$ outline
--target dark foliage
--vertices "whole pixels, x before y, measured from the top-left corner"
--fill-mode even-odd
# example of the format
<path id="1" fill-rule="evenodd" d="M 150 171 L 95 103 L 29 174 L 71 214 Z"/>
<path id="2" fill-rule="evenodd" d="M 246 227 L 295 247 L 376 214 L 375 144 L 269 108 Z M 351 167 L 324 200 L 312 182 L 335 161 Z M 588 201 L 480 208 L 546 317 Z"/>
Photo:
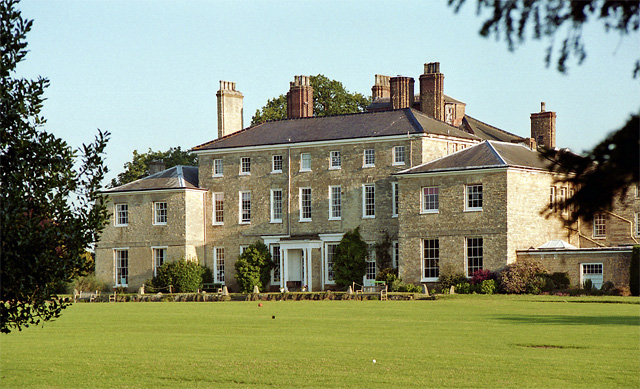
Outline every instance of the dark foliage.
<path id="1" fill-rule="evenodd" d="M 0 196 L 0 229 L 2 236 L 1 264 L 0 331 L 5 333 L 58 317 L 68 304 L 56 296 L 56 292 L 74 279 L 87 273 L 91 266 L 85 255 L 87 247 L 97 241 L 109 215 L 103 198 L 99 193 L 101 182 L 107 170 L 103 163 L 103 155 L 110 133 L 98 131 L 94 142 L 83 146 L 79 151 L 73 150 L 66 142 L 43 130 L 46 121 L 40 114 L 44 100 L 44 91 L 50 82 L 42 77 L 34 81 L 14 77 L 17 65 L 27 54 L 26 35 L 32 27 L 32 22 L 22 19 L 15 0 L 0 1 L 0 47 L 2 51 L 0 99 L 0 179 L 2 188 Z"/>
<path id="2" fill-rule="evenodd" d="M 161 267 L 157 269 L 157 275 L 151 280 L 146 282 L 145 285 L 150 292 L 159 291 L 168 291 L 171 284 L 173 293 L 192 293 L 197 291 L 202 283 L 205 282 L 204 276 L 212 274 L 208 268 L 204 267 L 193 261 L 188 261 L 183 258 L 177 261 L 171 262 L 165 262 Z"/>
<path id="3" fill-rule="evenodd" d="M 537 261 L 528 259 L 524 259 L 511 264 L 499 273 L 498 278 L 500 288 L 503 292 L 511 294 L 538 294 L 542 292 L 547 283 L 546 279 L 547 271 L 541 263 Z"/>
<path id="4" fill-rule="evenodd" d="M 264 243 L 257 241 L 245 249 L 243 253 L 235 263 L 236 277 L 241 293 L 251 293 L 257 284 L 260 291 L 264 291 L 268 286 L 270 282 L 271 270 L 274 265 L 268 248 Z"/>
<path id="5" fill-rule="evenodd" d="M 166 151 L 153 151 L 150 149 L 145 153 L 140 153 L 136 150 L 133 151 L 132 161 L 124 164 L 124 171 L 118 174 L 117 178 L 112 179 L 109 187 L 116 187 L 145 177 L 149 175 L 149 163 L 156 161 L 162 161 L 165 165 L 166 169 L 179 165 L 194 166 L 198 166 L 198 159 L 196 154 L 183 150 L 179 147 L 172 147 Z"/>
<path id="6" fill-rule="evenodd" d="M 358 228 L 346 233 L 335 249 L 333 269 L 334 273 L 334 279 L 337 285 L 344 287 L 352 285 L 352 283 L 361 283 L 363 278 L 366 273 L 366 261 L 368 254 L 368 246 L 362 239 Z"/>
<path id="7" fill-rule="evenodd" d="M 630 266 L 630 283 L 629 281 L 630 293 L 634 296 L 640 296 L 640 245 L 635 245 L 633 248 L 631 261 Z"/>

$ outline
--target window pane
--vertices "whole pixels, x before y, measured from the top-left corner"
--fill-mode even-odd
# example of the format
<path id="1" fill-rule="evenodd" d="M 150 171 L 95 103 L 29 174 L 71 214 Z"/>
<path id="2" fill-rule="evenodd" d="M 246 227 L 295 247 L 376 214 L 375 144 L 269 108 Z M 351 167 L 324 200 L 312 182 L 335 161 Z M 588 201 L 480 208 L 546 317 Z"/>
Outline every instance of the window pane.
<path id="1" fill-rule="evenodd" d="M 439 208 L 439 187 L 424 187 L 423 190 L 423 211 L 437 211 Z"/>
<path id="2" fill-rule="evenodd" d="M 272 220 L 281 220 L 282 218 L 282 190 L 273 190 L 272 193 Z"/>
<path id="3" fill-rule="evenodd" d="M 477 270 L 483 270 L 483 238 L 467 238 L 467 274 L 470 278 Z"/>
<path id="4" fill-rule="evenodd" d="M 249 174 L 251 169 L 251 161 L 250 157 L 244 157 L 242 158 L 241 159 L 241 173 Z"/>
<path id="5" fill-rule="evenodd" d="M 363 205 L 364 205 L 363 214 L 366 217 L 371 217 L 375 216 L 375 185 L 365 185 L 363 188 L 363 194 L 364 198 Z"/>
<path id="6" fill-rule="evenodd" d="M 273 270 L 272 284 L 273 283 L 278 283 L 280 280 L 280 246 L 278 245 L 272 245 L 272 261 L 274 262 L 275 266 Z"/>
<path id="7" fill-rule="evenodd" d="M 309 153 L 302 153 L 301 156 L 301 170 L 311 170 L 311 154 Z"/>
<path id="8" fill-rule="evenodd" d="M 249 192 L 241 192 L 241 221 L 246 223 L 251 221 L 251 193 Z"/>
<path id="9" fill-rule="evenodd" d="M 215 193 L 213 194 L 214 200 L 214 223 L 217 223 L 222 224 L 224 221 L 224 214 L 223 210 L 224 206 L 224 193 Z"/>
<path id="10" fill-rule="evenodd" d="M 375 244 L 368 244 L 368 254 L 367 261 L 366 276 L 365 276 L 367 280 L 375 280 L 376 276 L 376 259 Z"/>
<path id="11" fill-rule="evenodd" d="M 333 259 L 335 254 L 335 250 L 338 244 L 327 244 L 327 280 L 330 281 L 334 281 L 333 263 L 334 263 Z"/>
<path id="12" fill-rule="evenodd" d="M 128 285 L 128 250 L 116 250 L 116 282 L 115 280 L 116 285 Z"/>
<path id="13" fill-rule="evenodd" d="M 223 174 L 223 160 L 221 159 L 215 159 L 214 162 L 214 175 L 217 176 L 222 176 Z"/>
<path id="14" fill-rule="evenodd" d="M 116 204 L 116 224 L 119 225 L 127 225 L 128 223 L 128 204 Z"/>
<path id="15" fill-rule="evenodd" d="M 220 247 L 214 248 L 215 270 L 215 281 L 221 283 L 225 283 L 225 257 L 224 248 Z"/>
<path id="16" fill-rule="evenodd" d="M 333 168 L 337 168 L 341 167 L 341 156 L 340 151 L 332 151 L 330 154 L 330 167 Z"/>
<path id="17" fill-rule="evenodd" d="M 156 202 L 154 203 L 155 207 L 155 224 L 166 224 L 167 222 L 167 203 L 165 202 Z"/>
<path id="18" fill-rule="evenodd" d="M 311 188 L 302 188 L 300 193 L 301 197 L 301 213 L 300 218 L 306 220 L 311 220 Z"/>
<path id="19" fill-rule="evenodd" d="M 330 186 L 330 199 L 331 215 L 330 213 L 331 218 L 341 218 L 341 186 Z"/>
<path id="20" fill-rule="evenodd" d="M 273 162 L 272 171 L 277 172 L 281 172 L 282 170 L 282 162 L 283 160 L 281 155 L 274 155 L 273 158 Z"/>
<path id="21" fill-rule="evenodd" d="M 405 147 L 403 146 L 397 146 L 395 147 L 394 148 L 394 164 L 404 164 L 405 162 Z"/>
<path id="22" fill-rule="evenodd" d="M 483 190 L 482 185 L 467 185 L 467 208 L 472 209 L 481 209 L 483 201 Z"/>
<path id="23" fill-rule="evenodd" d="M 423 278 L 439 278 L 439 239 L 424 239 L 423 242 L 423 270 L 424 268 Z"/>
<path id="24" fill-rule="evenodd" d="M 373 149 L 368 149 L 364 150 L 364 165 L 367 166 L 374 166 L 375 164 L 375 150 Z"/>

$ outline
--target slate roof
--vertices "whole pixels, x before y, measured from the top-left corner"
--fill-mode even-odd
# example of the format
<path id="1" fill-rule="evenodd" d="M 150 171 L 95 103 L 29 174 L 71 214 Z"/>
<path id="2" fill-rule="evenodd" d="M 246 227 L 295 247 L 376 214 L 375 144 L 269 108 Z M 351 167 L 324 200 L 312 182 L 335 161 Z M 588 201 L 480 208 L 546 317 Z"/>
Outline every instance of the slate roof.
<path id="1" fill-rule="evenodd" d="M 510 167 L 521 167 L 546 171 L 551 162 L 543 157 L 538 151 L 534 151 L 523 145 L 517 144 L 494 141 L 484 141 L 484 142 L 427 163 L 395 173 L 399 175 L 408 174 L 437 172 L 470 170 L 491 168 Z"/>
<path id="2" fill-rule="evenodd" d="M 419 111 L 409 108 L 404 109 L 331 116 L 315 117 L 270 121 L 256 125 L 218 139 L 193 147 L 193 151 L 215 150 L 244 147 L 272 145 L 282 145 L 309 142 L 341 140 L 360 138 L 372 138 L 386 136 L 414 134 L 430 134 L 460 137 L 465 139 L 480 140 L 478 137 L 430 117 Z"/>
<path id="3" fill-rule="evenodd" d="M 370 105 L 365 108 L 368 110 L 391 109 L 391 101 L 390 97 L 379 97 L 374 99 Z M 443 96 L 445 103 L 453 103 L 466 105 L 466 103 L 460 101 L 449 96 L 445 94 Z M 414 101 L 420 103 L 420 94 L 415 94 L 414 97 Z"/>
<path id="4" fill-rule="evenodd" d="M 462 128 L 466 127 L 466 130 L 475 135 L 485 140 L 494 140 L 506 142 L 524 142 L 525 138 L 519 136 L 500 129 L 483 122 L 467 115 L 465 115 L 461 126 Z"/>
<path id="5" fill-rule="evenodd" d="M 113 188 L 101 192 L 106 194 L 113 193 L 167 189 L 200 189 L 198 185 L 198 167 L 181 165 L 178 165 L 160 172 L 129 183 Z"/>

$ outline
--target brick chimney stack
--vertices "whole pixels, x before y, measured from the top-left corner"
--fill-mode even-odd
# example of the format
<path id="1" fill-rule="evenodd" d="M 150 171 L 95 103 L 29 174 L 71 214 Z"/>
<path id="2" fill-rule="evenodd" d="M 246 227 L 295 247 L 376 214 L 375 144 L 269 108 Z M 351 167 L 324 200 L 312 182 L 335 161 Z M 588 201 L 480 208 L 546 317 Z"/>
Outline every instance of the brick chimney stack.
<path id="1" fill-rule="evenodd" d="M 372 102 L 378 98 L 390 98 L 390 77 L 388 76 L 381 75 L 375 74 L 375 83 L 372 89 Z"/>
<path id="2" fill-rule="evenodd" d="M 419 77 L 420 85 L 420 110 L 424 113 L 440 121 L 444 121 L 445 117 L 444 106 L 444 75 L 440 71 L 440 63 L 438 62 L 424 64 L 424 73 Z"/>
<path id="3" fill-rule="evenodd" d="M 288 118 L 294 118 L 313 117 L 313 89 L 310 83 L 310 76 L 295 76 L 293 82 L 290 82 L 290 90 L 287 94 L 287 114 Z"/>
<path id="4" fill-rule="evenodd" d="M 545 110 L 545 102 L 541 102 L 541 111 L 538 113 L 532 113 L 530 117 L 531 121 L 531 136 L 536 142 L 538 146 L 543 146 L 549 148 L 556 148 L 556 114 L 557 113 Z"/>
<path id="5" fill-rule="evenodd" d="M 235 82 L 220 81 L 220 88 L 217 93 L 218 127 L 218 138 L 225 136 L 243 129 L 243 94 L 235 89 L 236 85 Z"/>
<path id="6" fill-rule="evenodd" d="M 411 108 L 414 103 L 414 79 L 410 77 L 397 76 L 390 78 L 390 92 L 391 108 L 396 109 Z"/>

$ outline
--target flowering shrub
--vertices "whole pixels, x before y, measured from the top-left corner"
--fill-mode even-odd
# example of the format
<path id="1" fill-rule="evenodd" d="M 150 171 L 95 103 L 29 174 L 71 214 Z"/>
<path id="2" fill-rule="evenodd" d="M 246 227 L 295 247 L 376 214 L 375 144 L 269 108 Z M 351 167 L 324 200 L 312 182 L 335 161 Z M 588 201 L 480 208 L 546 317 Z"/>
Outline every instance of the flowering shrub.
<path id="1" fill-rule="evenodd" d="M 538 294 L 542 291 L 546 284 L 546 277 L 547 271 L 541 263 L 537 261 L 528 259 L 523 259 L 509 265 L 499 274 L 498 279 L 501 290 L 506 293 L 521 294 L 525 293 L 532 294 Z"/>
<path id="2" fill-rule="evenodd" d="M 483 281 L 488 280 L 493 280 L 497 279 L 497 275 L 494 273 L 488 270 L 477 270 L 473 275 L 473 276 L 470 282 L 473 285 L 478 285 L 482 283 Z"/>

